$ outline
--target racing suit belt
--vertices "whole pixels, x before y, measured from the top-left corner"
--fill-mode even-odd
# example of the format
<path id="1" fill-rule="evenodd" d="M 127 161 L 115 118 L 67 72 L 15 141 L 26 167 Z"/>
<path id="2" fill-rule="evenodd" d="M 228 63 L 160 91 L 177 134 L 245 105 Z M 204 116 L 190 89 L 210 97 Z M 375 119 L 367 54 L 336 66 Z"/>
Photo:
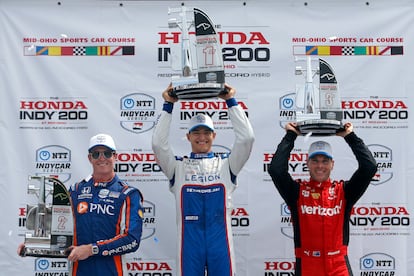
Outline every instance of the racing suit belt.
<path id="1" fill-rule="evenodd" d="M 328 257 L 333 256 L 331 257 L 342 256 L 347 255 L 347 246 L 343 246 L 337 249 L 328 250 L 318 249 L 310 249 L 296 248 L 295 251 L 295 255 L 297 258 L 316 257 L 314 258 L 323 257 Z"/>

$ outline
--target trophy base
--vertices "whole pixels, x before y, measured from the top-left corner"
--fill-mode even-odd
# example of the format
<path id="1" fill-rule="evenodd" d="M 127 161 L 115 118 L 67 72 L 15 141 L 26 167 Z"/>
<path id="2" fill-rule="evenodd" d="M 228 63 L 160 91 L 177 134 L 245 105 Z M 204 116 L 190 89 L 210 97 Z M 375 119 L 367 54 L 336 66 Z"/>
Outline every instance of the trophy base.
<path id="1" fill-rule="evenodd" d="M 196 83 L 192 84 L 187 84 L 181 85 L 174 87 L 172 91 L 170 92 L 170 96 L 175 97 L 179 99 L 194 100 L 211 98 L 215 98 L 220 94 L 226 93 L 226 88 L 225 90 L 224 84 L 216 83 Z"/>
<path id="2" fill-rule="evenodd" d="M 338 132 L 342 131 L 343 130 L 343 126 L 341 122 L 339 121 L 334 120 L 318 119 L 311 119 L 313 120 L 308 120 L 297 122 L 297 127 L 301 134 L 304 135 L 311 133 L 312 136 L 329 136 L 334 135 Z"/>
<path id="3" fill-rule="evenodd" d="M 20 255 L 23 257 L 34 257 L 55 258 L 67 258 L 70 253 L 70 249 L 59 249 L 55 250 L 38 247 L 25 247 L 22 251 Z"/>
<path id="4" fill-rule="evenodd" d="M 61 258 L 65 258 L 69 255 L 70 251 L 67 247 L 71 245 L 65 242 L 61 244 L 53 244 L 50 234 L 44 237 L 36 237 L 29 233 L 26 233 L 25 242 L 24 241 L 25 246 L 20 253 L 21 256 L 38 257 Z"/>

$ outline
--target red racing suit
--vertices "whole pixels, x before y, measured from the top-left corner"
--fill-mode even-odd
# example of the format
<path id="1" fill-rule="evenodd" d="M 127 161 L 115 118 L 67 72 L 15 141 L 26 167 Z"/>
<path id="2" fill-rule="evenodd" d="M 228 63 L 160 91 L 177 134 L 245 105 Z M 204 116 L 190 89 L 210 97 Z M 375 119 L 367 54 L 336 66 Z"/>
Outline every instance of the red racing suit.
<path id="1" fill-rule="evenodd" d="M 292 131 L 288 131 L 278 146 L 270 164 L 269 173 L 278 191 L 290 209 L 293 226 L 296 263 L 295 276 L 348 276 L 352 274 L 347 255 L 347 249 L 349 242 L 349 218 L 353 206 L 366 190 L 377 169 L 375 160 L 369 150 L 360 138 L 353 132 L 344 137 L 353 152 L 358 162 L 358 168 L 348 181 L 333 181 L 329 179 L 322 183 L 314 181 L 293 180 L 288 171 L 288 161 L 297 135 Z"/>

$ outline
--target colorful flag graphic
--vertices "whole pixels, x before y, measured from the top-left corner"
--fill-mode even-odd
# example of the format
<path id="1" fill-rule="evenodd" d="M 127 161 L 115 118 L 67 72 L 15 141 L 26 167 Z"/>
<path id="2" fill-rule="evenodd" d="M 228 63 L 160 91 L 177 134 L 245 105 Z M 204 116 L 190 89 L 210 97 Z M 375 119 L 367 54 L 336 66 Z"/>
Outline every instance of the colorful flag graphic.
<path id="1" fill-rule="evenodd" d="M 128 56 L 135 55 L 135 46 L 38 46 L 32 45 L 30 46 L 24 46 L 24 50 L 23 54 L 26 56 Z"/>
<path id="2" fill-rule="evenodd" d="M 403 46 L 355 46 L 336 46 L 320 45 L 322 46 L 314 45 L 293 45 L 293 54 L 298 56 L 303 55 L 331 56 L 335 55 L 335 56 L 339 55 L 344 56 L 356 55 L 360 56 L 365 55 L 380 55 L 384 56 L 395 55 L 403 55 Z"/>

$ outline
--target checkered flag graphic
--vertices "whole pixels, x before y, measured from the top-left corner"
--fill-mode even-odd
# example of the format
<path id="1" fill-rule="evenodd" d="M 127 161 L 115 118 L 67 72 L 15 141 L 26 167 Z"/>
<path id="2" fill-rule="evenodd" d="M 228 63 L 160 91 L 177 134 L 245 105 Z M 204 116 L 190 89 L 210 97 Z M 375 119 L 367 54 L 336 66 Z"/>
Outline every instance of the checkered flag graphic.
<path id="1" fill-rule="evenodd" d="M 86 55 L 86 48 L 82 46 L 76 46 L 78 47 L 74 47 L 73 52 L 74 55 L 78 56 L 82 55 Z"/>
<path id="2" fill-rule="evenodd" d="M 352 55 L 356 54 L 354 52 L 354 47 L 350 46 L 346 46 L 342 47 L 342 55 Z"/>

